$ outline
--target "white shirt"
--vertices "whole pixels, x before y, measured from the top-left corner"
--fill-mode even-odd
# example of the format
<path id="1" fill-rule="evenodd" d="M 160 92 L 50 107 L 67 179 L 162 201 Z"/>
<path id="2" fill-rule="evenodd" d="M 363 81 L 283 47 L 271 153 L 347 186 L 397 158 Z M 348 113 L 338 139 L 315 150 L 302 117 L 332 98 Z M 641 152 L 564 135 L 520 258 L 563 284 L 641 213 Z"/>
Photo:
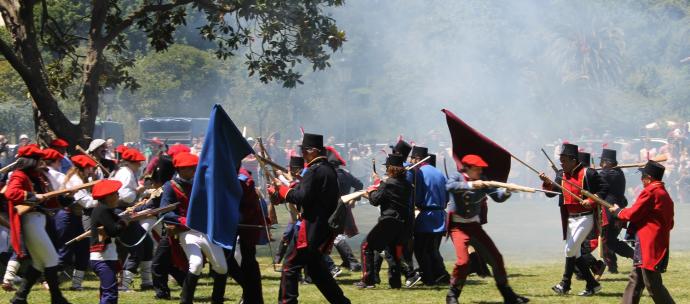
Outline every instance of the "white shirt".
<path id="1" fill-rule="evenodd" d="M 123 166 L 118 169 L 112 179 L 120 181 L 122 183 L 122 187 L 118 191 L 119 196 L 122 201 L 126 203 L 131 204 L 136 200 L 137 196 L 136 190 L 138 186 L 136 177 L 134 173 L 129 167 Z"/>
<path id="2" fill-rule="evenodd" d="M 85 208 L 95 208 L 98 202 L 98 201 L 93 199 L 89 190 L 85 189 L 80 189 L 82 190 L 77 191 L 73 196 L 76 201 L 80 205 Z M 64 188 L 71 188 L 79 186 L 84 184 L 80 177 L 76 174 L 71 176 L 69 180 L 65 181 Z"/>
<path id="3" fill-rule="evenodd" d="M 61 187 L 63 184 L 65 176 L 63 173 L 51 167 L 48 167 L 48 171 L 46 175 L 51 185 L 52 189 L 52 191 L 61 189 Z"/>

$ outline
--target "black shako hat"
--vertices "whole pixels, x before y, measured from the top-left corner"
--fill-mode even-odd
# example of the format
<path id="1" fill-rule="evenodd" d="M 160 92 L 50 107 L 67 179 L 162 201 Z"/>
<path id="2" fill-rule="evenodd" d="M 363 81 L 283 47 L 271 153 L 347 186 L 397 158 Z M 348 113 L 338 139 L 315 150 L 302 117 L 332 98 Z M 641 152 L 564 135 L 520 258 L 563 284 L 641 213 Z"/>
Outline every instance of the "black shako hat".
<path id="1" fill-rule="evenodd" d="M 307 133 L 304 133 L 301 146 L 303 148 L 316 148 L 323 149 L 323 135 Z"/>
<path id="2" fill-rule="evenodd" d="M 295 156 L 291 156 L 290 158 L 289 167 L 294 168 L 298 168 L 296 167 L 303 168 L 304 166 L 304 159 L 301 157 Z"/>
<path id="3" fill-rule="evenodd" d="M 586 152 L 578 152 L 578 159 L 581 164 L 585 167 L 590 167 L 591 163 L 591 154 Z"/>
<path id="4" fill-rule="evenodd" d="M 578 158 L 578 146 L 573 144 L 568 143 L 564 143 L 561 148 L 561 150 L 560 155 L 564 155 L 569 156 L 574 158 Z"/>
<path id="5" fill-rule="evenodd" d="M 412 146 L 404 140 L 400 140 L 395 146 L 390 146 L 391 149 L 392 147 L 392 154 L 397 154 L 402 155 L 404 159 L 407 159 L 412 149 Z"/>
<path id="6" fill-rule="evenodd" d="M 428 163 L 432 166 L 436 167 L 436 155 L 431 153 L 429 153 L 430 159 L 429 157 Z"/>
<path id="7" fill-rule="evenodd" d="M 643 173 L 641 174 L 647 175 L 653 179 L 659 181 L 661 181 L 663 177 L 665 171 L 665 167 L 659 163 L 655 161 L 649 160 L 645 165 L 644 167 L 639 169 L 639 171 Z"/>
<path id="8" fill-rule="evenodd" d="M 610 162 L 617 162 L 616 157 L 616 150 L 608 149 L 603 149 L 601 155 L 601 160 L 609 161 Z"/>
<path id="9" fill-rule="evenodd" d="M 414 146 L 412 149 L 411 154 L 410 156 L 414 158 L 414 157 L 425 158 L 427 155 L 428 157 L 428 148 L 426 147 L 418 146 Z"/>
<path id="10" fill-rule="evenodd" d="M 405 159 L 402 155 L 396 154 L 389 154 L 384 165 L 389 166 L 394 166 L 403 167 L 403 162 L 404 164 Z"/>

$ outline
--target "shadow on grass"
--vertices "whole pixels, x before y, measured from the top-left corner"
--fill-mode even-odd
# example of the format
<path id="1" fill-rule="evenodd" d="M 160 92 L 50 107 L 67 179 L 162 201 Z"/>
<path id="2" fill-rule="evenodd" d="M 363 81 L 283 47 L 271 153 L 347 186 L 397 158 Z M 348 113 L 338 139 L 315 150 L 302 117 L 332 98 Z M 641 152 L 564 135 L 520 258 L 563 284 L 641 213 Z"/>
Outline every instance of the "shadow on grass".
<path id="1" fill-rule="evenodd" d="M 601 282 L 626 282 L 630 280 L 627 278 L 605 278 L 598 280 Z"/>

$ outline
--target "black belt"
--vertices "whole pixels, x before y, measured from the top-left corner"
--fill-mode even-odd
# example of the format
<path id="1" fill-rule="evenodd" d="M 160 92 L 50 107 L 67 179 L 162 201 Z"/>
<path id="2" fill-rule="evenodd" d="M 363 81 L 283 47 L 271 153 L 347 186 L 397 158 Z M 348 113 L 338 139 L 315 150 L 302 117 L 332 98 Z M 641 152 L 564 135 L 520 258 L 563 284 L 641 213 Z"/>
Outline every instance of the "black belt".
<path id="1" fill-rule="evenodd" d="M 567 216 L 570 218 L 573 218 L 593 214 L 593 211 L 585 211 L 587 212 L 575 213 L 571 213 Z"/>

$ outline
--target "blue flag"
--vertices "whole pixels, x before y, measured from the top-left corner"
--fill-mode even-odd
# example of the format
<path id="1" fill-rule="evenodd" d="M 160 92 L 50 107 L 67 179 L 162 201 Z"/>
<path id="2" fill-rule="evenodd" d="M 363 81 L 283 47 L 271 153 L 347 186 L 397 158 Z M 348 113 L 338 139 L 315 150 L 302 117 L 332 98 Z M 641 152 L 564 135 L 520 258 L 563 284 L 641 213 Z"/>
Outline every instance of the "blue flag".
<path id="1" fill-rule="evenodd" d="M 220 105 L 216 104 L 212 109 L 199 161 L 193 183 L 187 215 L 187 226 L 193 229 L 207 234 L 210 240 L 224 248 L 233 249 L 236 241 L 236 236 L 239 219 L 239 207 L 242 196 L 242 190 L 238 177 L 238 172 L 242 159 L 254 152 L 230 118 Z"/>

